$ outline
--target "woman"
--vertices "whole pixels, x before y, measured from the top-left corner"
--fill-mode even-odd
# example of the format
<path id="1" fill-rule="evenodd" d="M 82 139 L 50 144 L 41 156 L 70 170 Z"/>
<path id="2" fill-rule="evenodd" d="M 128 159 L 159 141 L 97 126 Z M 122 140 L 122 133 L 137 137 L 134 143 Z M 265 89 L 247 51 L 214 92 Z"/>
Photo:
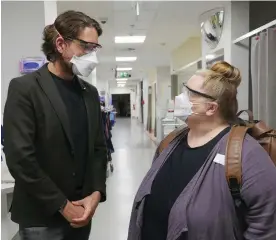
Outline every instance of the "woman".
<path id="1" fill-rule="evenodd" d="M 255 240 L 259 239 L 276 240 L 276 169 L 267 153 L 254 139 L 247 135 L 243 144 L 242 165 L 242 182 L 241 197 L 247 208 L 243 217 L 246 223 L 246 230 L 242 227 L 236 213 L 234 203 L 227 184 L 224 166 L 224 158 L 230 125 L 236 118 L 237 107 L 237 88 L 241 81 L 240 73 L 238 69 L 225 62 L 218 62 L 209 70 L 197 72 L 188 82 L 185 88 L 184 95 L 187 100 L 185 105 L 190 104 L 190 110 L 186 122 L 189 128 L 174 139 L 168 147 L 159 155 L 157 150 L 152 166 L 142 183 L 135 198 L 130 224 L 128 240 L 239 240 L 246 239 Z"/>

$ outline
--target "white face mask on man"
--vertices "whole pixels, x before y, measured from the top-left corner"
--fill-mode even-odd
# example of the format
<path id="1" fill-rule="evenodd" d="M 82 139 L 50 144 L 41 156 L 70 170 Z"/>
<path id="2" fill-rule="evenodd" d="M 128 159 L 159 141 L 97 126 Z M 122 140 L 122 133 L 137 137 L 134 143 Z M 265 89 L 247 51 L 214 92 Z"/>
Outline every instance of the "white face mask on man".
<path id="1" fill-rule="evenodd" d="M 72 70 L 74 74 L 85 77 L 88 77 L 98 64 L 98 60 L 96 54 L 96 52 L 91 52 L 89 53 L 79 57 L 75 56 L 74 55 L 70 61 L 73 65 L 72 66 Z"/>

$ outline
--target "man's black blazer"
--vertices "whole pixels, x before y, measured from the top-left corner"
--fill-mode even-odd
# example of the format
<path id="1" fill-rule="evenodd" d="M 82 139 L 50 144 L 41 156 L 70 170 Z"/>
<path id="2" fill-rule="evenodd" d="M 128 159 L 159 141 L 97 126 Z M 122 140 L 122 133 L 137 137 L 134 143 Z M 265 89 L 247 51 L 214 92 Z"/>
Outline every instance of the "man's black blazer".
<path id="1" fill-rule="evenodd" d="M 5 143 L 4 150 L 8 167 L 15 180 L 15 186 L 11 212 L 13 221 L 25 226 L 48 225 L 65 221 L 58 211 L 66 199 L 71 200 L 75 193 L 76 186 L 74 150 L 66 108 L 46 64 L 36 72 L 14 79 L 10 82 L 8 94 L 4 112 L 4 123 Z M 87 111 L 89 136 L 88 140 L 89 151 L 82 196 L 86 197 L 95 191 L 101 191 L 103 202 L 106 197 L 106 172 L 107 156 L 106 145 L 103 133 L 100 105 L 98 93 L 95 87 L 80 79 L 78 80 L 83 90 L 83 96 Z"/>

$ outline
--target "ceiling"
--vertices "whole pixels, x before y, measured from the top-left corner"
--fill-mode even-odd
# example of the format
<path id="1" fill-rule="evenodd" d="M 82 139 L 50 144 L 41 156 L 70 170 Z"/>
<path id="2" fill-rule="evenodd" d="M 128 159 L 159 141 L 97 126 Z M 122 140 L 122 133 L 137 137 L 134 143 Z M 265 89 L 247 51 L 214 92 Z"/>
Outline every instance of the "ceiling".
<path id="1" fill-rule="evenodd" d="M 186 1 L 154 1 L 150 2 L 146 1 L 139 1 L 140 11 L 140 16 L 136 15 L 135 5 L 137 1 L 63 1 L 57 1 L 58 14 L 68 10 L 75 10 L 83 12 L 99 21 L 106 20 L 106 24 L 102 24 L 103 34 L 99 41 L 103 47 L 98 54 L 100 63 L 97 69 L 97 81 L 106 80 L 110 81 L 111 85 L 116 86 L 115 75 L 114 70 L 116 66 L 123 67 L 133 67 L 132 78 L 128 81 L 128 85 L 132 85 L 139 80 L 144 77 L 149 69 L 156 66 L 170 66 L 170 53 L 188 38 L 194 36 L 198 36 L 200 32 L 198 19 L 200 14 L 206 11 L 216 7 L 222 6 L 223 2 L 193 1 L 188 2 Z M 131 35 L 146 35 L 146 41 L 142 44 L 114 44 L 114 37 L 118 36 Z M 138 56 L 137 61 L 132 63 L 123 63 L 117 64 L 115 60 L 115 56 Z"/>

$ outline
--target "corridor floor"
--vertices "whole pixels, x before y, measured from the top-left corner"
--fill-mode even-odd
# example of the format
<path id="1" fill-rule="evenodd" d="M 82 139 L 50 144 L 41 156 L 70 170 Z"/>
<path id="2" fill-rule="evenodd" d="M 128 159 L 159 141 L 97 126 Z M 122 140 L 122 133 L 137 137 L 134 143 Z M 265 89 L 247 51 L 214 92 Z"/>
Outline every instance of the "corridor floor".
<path id="1" fill-rule="evenodd" d="M 129 220 L 132 207 L 133 200 L 137 190 L 143 178 L 150 167 L 156 147 L 154 143 L 150 139 L 145 132 L 142 125 L 135 119 L 117 119 L 116 124 L 112 131 L 113 136 L 112 141 L 116 152 L 112 155 L 114 167 L 114 173 L 107 179 L 107 202 L 100 205 L 93 219 L 91 236 L 89 240 L 126 240 L 127 236 Z"/>

